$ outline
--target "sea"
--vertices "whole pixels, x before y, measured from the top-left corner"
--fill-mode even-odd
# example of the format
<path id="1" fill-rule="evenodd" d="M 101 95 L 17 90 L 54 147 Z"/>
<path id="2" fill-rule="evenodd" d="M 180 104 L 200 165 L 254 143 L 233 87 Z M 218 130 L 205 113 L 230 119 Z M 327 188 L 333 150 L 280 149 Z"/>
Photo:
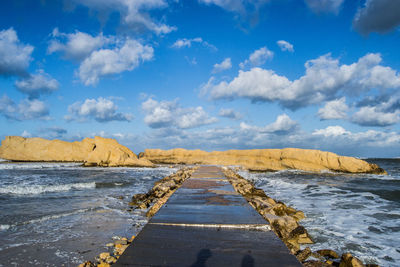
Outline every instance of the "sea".
<path id="1" fill-rule="evenodd" d="M 153 168 L 86 168 L 74 163 L 18 163 L 0 162 L 0 266 L 75 266 L 87 260 L 93 261 L 98 254 L 109 251 L 105 244 L 112 242 L 118 237 L 130 237 L 137 234 L 147 222 L 144 211 L 136 210 L 130 211 L 129 203 L 132 196 L 137 193 L 144 193 L 151 189 L 154 182 L 177 171 L 177 169 L 165 167 Z"/>
<path id="2" fill-rule="evenodd" d="M 119 236 L 130 237 L 137 234 L 147 222 L 144 211 L 138 210 L 131 210 L 128 204 L 133 194 L 147 192 L 152 186 L 154 182 L 177 171 L 177 168 L 164 167 L 152 168 L 86 168 L 74 163 L 14 163 L 3 161 L 0 165 L 0 266 L 75 266 L 87 260 L 93 260 L 97 254 L 110 250 L 105 246 Z M 367 159 L 367 161 L 376 163 L 387 171 L 389 175 L 357 174 L 348 174 L 327 172 L 321 173 L 312 173 L 295 170 L 257 173 L 240 170 L 239 174 L 253 182 L 270 196 L 304 212 L 307 218 L 300 222 L 308 231 L 316 244 L 308 245 L 312 250 L 325 249 L 332 249 L 340 253 L 349 252 L 368 263 L 374 263 L 383 266 L 400 266 L 400 159 Z"/>

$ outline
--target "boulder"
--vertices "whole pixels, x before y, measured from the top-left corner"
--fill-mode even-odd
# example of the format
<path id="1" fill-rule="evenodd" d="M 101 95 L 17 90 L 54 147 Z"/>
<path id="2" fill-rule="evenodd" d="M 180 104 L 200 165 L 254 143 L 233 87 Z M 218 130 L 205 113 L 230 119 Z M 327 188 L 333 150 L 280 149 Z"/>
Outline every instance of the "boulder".
<path id="1" fill-rule="evenodd" d="M 377 165 L 358 159 L 352 157 L 340 156 L 333 153 L 316 150 L 300 149 L 295 148 L 275 149 L 232 150 L 207 152 L 199 150 L 188 150 L 179 148 L 170 150 L 150 149 L 146 149 L 141 158 L 145 158 L 154 163 L 175 164 L 207 164 L 231 166 L 240 166 L 249 170 L 256 171 L 277 171 L 287 169 L 297 169 L 307 171 L 319 172 L 329 170 L 327 171 L 356 173 L 371 173 L 382 174 L 387 173 Z"/>
<path id="2" fill-rule="evenodd" d="M 113 139 L 98 137 L 90 138 L 86 138 L 81 141 L 69 142 L 58 140 L 48 140 L 41 138 L 25 138 L 17 136 L 7 136 L 0 147 L 0 158 L 16 161 L 47 162 L 83 162 L 85 166 L 101 166 L 106 167 L 125 166 L 152 167 L 155 165 L 148 160 L 143 158 L 139 159 L 133 152 Z"/>

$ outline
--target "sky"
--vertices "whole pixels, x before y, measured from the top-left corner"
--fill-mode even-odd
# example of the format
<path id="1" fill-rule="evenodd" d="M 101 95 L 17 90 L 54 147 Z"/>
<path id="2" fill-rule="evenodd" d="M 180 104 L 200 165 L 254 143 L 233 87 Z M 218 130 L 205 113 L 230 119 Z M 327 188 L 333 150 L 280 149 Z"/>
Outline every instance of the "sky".
<path id="1" fill-rule="evenodd" d="M 11 135 L 75 141 L 87 137 L 100 136 L 116 139 L 137 153 L 147 148 L 170 149 L 180 147 L 189 149 L 216 150 L 294 147 L 330 151 L 343 155 L 362 157 L 400 157 L 400 0 L 112 0 L 3 0 L 0 9 L 0 138 Z"/>

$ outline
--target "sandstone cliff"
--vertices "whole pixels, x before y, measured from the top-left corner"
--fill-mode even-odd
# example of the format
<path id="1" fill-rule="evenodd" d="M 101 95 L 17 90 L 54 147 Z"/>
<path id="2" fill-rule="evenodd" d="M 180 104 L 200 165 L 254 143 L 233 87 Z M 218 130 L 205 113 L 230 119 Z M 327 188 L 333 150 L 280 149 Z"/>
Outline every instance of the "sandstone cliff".
<path id="1" fill-rule="evenodd" d="M 99 137 L 91 138 L 86 138 L 81 141 L 69 142 L 58 140 L 48 140 L 40 138 L 25 138 L 17 136 L 7 136 L 0 147 L 0 158 L 17 161 L 30 161 L 83 162 L 85 166 L 103 166 L 107 167 L 124 166 L 130 166 L 153 167 L 152 163 L 146 159 L 138 159 L 136 155 L 130 150 L 113 139 Z"/>
<path id="2" fill-rule="evenodd" d="M 220 151 L 208 152 L 197 150 L 174 149 L 170 150 L 146 149 L 141 157 L 149 160 L 154 163 L 183 164 L 209 164 L 213 165 L 238 166 L 251 170 L 258 171 L 277 171 L 287 169 L 297 169 L 307 171 L 322 171 L 327 170 L 337 172 L 360 173 L 385 173 L 385 171 L 375 164 L 371 164 L 365 161 L 351 157 L 339 156 L 333 153 L 316 150 L 311 150 L 291 148 L 283 149 L 265 149 Z"/>

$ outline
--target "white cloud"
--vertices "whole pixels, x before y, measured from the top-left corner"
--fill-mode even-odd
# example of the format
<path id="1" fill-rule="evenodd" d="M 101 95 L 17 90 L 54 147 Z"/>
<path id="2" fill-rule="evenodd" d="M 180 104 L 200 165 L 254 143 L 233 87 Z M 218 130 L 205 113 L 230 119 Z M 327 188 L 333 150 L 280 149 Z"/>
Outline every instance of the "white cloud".
<path id="1" fill-rule="evenodd" d="M 114 41 L 113 38 L 103 36 L 102 33 L 95 37 L 83 32 L 75 31 L 75 33 L 63 33 L 58 30 L 58 28 L 55 28 L 52 33 L 53 38 L 49 43 L 47 51 L 50 54 L 57 52 L 62 52 L 65 58 L 70 60 L 81 61 L 87 57 L 94 51 L 102 47 L 106 44 Z"/>
<path id="2" fill-rule="evenodd" d="M 284 51 L 294 52 L 294 48 L 292 44 L 284 40 L 279 40 L 278 42 L 277 40 L 277 44 L 283 52 Z"/>
<path id="3" fill-rule="evenodd" d="M 217 50 L 217 48 L 213 45 L 204 40 L 200 37 L 196 37 L 196 38 L 189 39 L 185 38 L 176 40 L 174 44 L 170 47 L 173 48 L 179 49 L 182 48 L 188 48 L 192 46 L 192 44 L 197 43 L 203 45 L 203 46 L 212 50 Z"/>
<path id="4" fill-rule="evenodd" d="M 361 107 L 360 110 L 355 113 L 352 117 L 352 121 L 357 124 L 364 126 L 378 126 L 382 127 L 385 126 L 389 126 L 398 123 L 400 120 L 400 116 L 399 118 L 400 111 L 390 112 L 385 112 L 381 111 L 376 107 L 367 106 L 365 107 Z"/>
<path id="5" fill-rule="evenodd" d="M 331 13 L 338 14 L 339 10 L 345 0 L 305 0 L 306 3 L 311 10 L 316 13 Z"/>
<path id="6" fill-rule="evenodd" d="M 382 59 L 380 54 L 368 54 L 362 57 L 355 63 L 348 65 L 344 64 L 340 65 L 338 60 L 333 58 L 328 54 L 312 60 L 307 61 L 305 64 L 306 71 L 305 75 L 296 80 L 292 81 L 285 77 L 277 74 L 272 70 L 267 70 L 260 68 L 253 68 L 248 71 L 239 71 L 239 75 L 229 82 L 223 81 L 217 84 L 212 84 L 215 80 L 211 80 L 206 86 L 210 94 L 213 99 L 224 99 L 247 98 L 253 101 L 275 101 L 279 103 L 283 106 L 293 110 L 310 105 L 319 103 L 335 99 L 337 94 L 340 92 L 351 95 L 359 95 L 375 88 L 382 90 L 400 88 L 400 74 L 391 68 L 380 65 Z"/>
<path id="7" fill-rule="evenodd" d="M 111 1 L 107 0 L 72 0 L 77 4 L 86 6 L 101 13 L 107 15 L 114 11 L 119 12 L 121 24 L 126 28 L 132 31 L 141 32 L 144 30 L 149 30 L 159 35 L 169 33 L 172 31 L 176 30 L 176 27 L 167 25 L 163 23 L 157 22 L 150 16 L 149 12 L 158 9 L 163 9 L 169 6 L 167 0 L 115 0 Z"/>
<path id="8" fill-rule="evenodd" d="M 213 67 L 212 73 L 217 73 L 231 68 L 232 67 L 231 58 L 226 58 L 220 63 L 216 63 Z"/>
<path id="9" fill-rule="evenodd" d="M 23 120 L 36 120 L 34 119 L 48 120 L 50 119 L 49 114 L 48 108 L 46 107 L 45 103 L 36 99 L 31 100 L 27 99 L 22 100 L 18 105 L 11 99 L 8 96 L 4 95 L 0 100 L 0 114 L 3 114 L 7 119 L 20 121 Z"/>
<path id="10" fill-rule="evenodd" d="M 13 28 L 8 28 L 10 29 L 0 31 L 0 75 L 6 76 L 10 76 L 14 75 L 23 76 L 27 75 L 27 69 L 32 59 L 31 56 L 34 48 L 30 45 L 26 45 L 20 42 L 16 32 Z"/>
<path id="11" fill-rule="evenodd" d="M 21 134 L 22 137 L 28 138 L 32 137 L 32 134 L 30 133 L 26 130 L 24 130 Z"/>
<path id="12" fill-rule="evenodd" d="M 185 108 L 181 108 L 178 103 L 177 100 L 173 101 L 161 101 L 159 102 L 151 98 L 150 98 L 142 103 L 142 108 L 145 113 L 144 121 L 149 127 L 154 128 L 160 128 L 177 127 L 181 129 L 186 129 L 193 128 L 208 124 L 215 123 L 217 119 L 208 115 L 201 106 L 195 107 Z"/>
<path id="13" fill-rule="evenodd" d="M 325 137 L 334 137 L 346 135 L 350 135 L 351 134 L 350 132 L 345 130 L 343 127 L 339 126 L 328 126 L 327 128 L 323 129 L 317 129 L 311 134 L 314 135 L 321 135 Z"/>
<path id="14" fill-rule="evenodd" d="M 93 119 L 99 122 L 120 121 L 125 121 L 129 122 L 133 119 L 133 115 L 128 113 L 118 113 L 117 111 L 118 107 L 111 100 L 101 97 L 97 99 L 87 99 L 82 103 L 78 101 L 69 106 L 68 109 L 69 114 L 64 117 L 67 121 L 76 120 L 82 122 Z"/>
<path id="15" fill-rule="evenodd" d="M 210 5 L 215 5 L 227 11 L 239 14 L 243 19 L 248 19 L 253 20 L 258 17 L 259 9 L 264 5 L 269 2 L 271 1 L 269 0 L 198 0 L 198 2 L 203 4 Z"/>
<path id="16" fill-rule="evenodd" d="M 27 94 L 31 98 L 37 98 L 42 94 L 46 94 L 50 93 L 59 89 L 59 84 L 57 80 L 53 79 L 50 75 L 46 73 L 42 70 L 39 70 L 37 74 L 34 74 L 20 80 L 16 81 L 15 85 L 20 92 Z"/>
<path id="17" fill-rule="evenodd" d="M 137 67 L 142 62 L 152 60 L 154 51 L 152 47 L 147 45 L 143 45 L 135 40 L 127 39 L 122 46 L 118 46 L 112 49 L 102 49 L 92 52 L 81 64 L 79 68 L 78 74 L 82 82 L 86 85 L 96 85 L 101 77 L 108 76 L 126 71 L 130 71 Z"/>
<path id="18" fill-rule="evenodd" d="M 222 117 L 238 120 L 242 118 L 242 115 L 238 112 L 233 109 L 227 109 L 221 108 L 218 115 Z"/>
<path id="19" fill-rule="evenodd" d="M 346 103 L 346 99 L 347 98 L 343 97 L 342 98 L 330 101 L 326 103 L 324 107 L 318 110 L 318 116 L 323 120 L 344 119 L 347 117 L 347 113 L 349 109 Z"/>
<path id="20" fill-rule="evenodd" d="M 290 118 L 287 114 L 282 114 L 278 116 L 277 117 L 276 121 L 270 124 L 263 127 L 252 126 L 245 123 L 244 122 L 240 123 L 240 129 L 244 131 L 251 131 L 259 133 L 272 133 L 280 135 L 283 134 L 289 134 L 293 133 L 297 131 L 299 127 L 298 123 Z"/>
<path id="21" fill-rule="evenodd" d="M 240 68 L 242 68 L 242 69 L 247 65 L 258 66 L 262 65 L 268 60 L 273 58 L 274 54 L 273 52 L 266 47 L 263 47 L 259 49 L 254 51 L 249 57 L 248 59 L 247 59 L 243 62 L 239 64 Z"/>
<path id="22" fill-rule="evenodd" d="M 394 29 L 400 25 L 400 1 L 396 0 L 366 0 L 365 5 L 359 9 L 353 20 L 353 27 L 358 31 L 363 34 L 368 34 L 372 32 L 384 33 Z"/>

